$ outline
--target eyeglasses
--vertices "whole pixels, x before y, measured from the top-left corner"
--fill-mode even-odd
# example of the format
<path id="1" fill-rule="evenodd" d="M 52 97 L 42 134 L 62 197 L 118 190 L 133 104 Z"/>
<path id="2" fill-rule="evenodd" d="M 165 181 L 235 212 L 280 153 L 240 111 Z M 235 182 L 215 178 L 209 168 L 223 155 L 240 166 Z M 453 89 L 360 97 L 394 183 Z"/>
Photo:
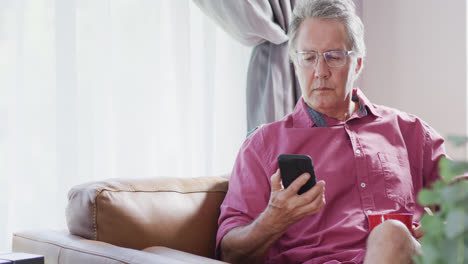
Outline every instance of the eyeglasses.
<path id="1" fill-rule="evenodd" d="M 324 56 L 326 62 L 329 67 L 342 67 L 346 62 L 346 57 L 354 51 L 329 51 L 321 53 L 313 51 L 300 51 L 296 52 L 296 56 L 299 67 L 314 67 L 317 65 L 318 59 L 320 55 Z"/>

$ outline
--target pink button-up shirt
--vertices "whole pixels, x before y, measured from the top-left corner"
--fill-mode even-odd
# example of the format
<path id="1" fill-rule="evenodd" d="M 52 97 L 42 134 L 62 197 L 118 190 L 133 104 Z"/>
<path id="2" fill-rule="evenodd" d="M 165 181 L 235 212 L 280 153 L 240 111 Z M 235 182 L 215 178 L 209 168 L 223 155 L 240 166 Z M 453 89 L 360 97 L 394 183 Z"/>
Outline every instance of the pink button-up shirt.
<path id="1" fill-rule="evenodd" d="M 326 181 L 326 205 L 319 213 L 305 218 L 289 227 L 285 233 L 273 244 L 268 253 L 266 263 L 362 263 L 365 255 L 366 240 L 369 233 L 367 213 L 388 212 L 415 213 L 414 220 L 420 220 L 423 209 L 416 201 L 416 196 L 419 190 L 438 178 L 438 161 L 445 153 L 443 139 L 437 132 L 417 117 L 391 108 L 371 104 L 361 91 L 357 89 L 357 95 L 366 108 L 368 115 L 362 116 L 357 112 L 344 122 L 324 116 L 327 127 L 317 127 L 310 116 L 303 99 L 298 102 L 293 112 L 279 121 L 261 127 L 247 138 L 240 150 L 231 175 L 228 192 L 222 205 L 217 238 L 217 252 L 222 238 L 227 232 L 236 227 L 250 224 L 267 207 L 271 189 L 270 177 L 278 170 L 277 157 L 281 153 L 309 155 L 313 161 L 317 179 Z"/>

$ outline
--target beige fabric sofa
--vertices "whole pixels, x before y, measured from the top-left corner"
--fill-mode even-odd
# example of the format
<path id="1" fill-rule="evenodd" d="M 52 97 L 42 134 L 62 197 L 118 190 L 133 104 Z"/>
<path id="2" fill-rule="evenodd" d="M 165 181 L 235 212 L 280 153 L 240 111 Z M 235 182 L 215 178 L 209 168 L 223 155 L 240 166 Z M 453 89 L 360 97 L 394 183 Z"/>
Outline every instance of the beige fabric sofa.
<path id="1" fill-rule="evenodd" d="M 28 231 L 15 233 L 13 237 L 13 251 L 18 251 L 44 255 L 46 264 L 65 263 L 69 264 L 80 263 L 208 263 L 224 263 L 214 260 L 215 239 L 217 230 L 217 219 L 219 215 L 219 208 L 228 188 L 228 181 L 226 177 L 201 177 L 188 179 L 160 178 L 135 180 L 115 179 L 84 184 L 72 188 L 69 193 L 69 202 L 66 212 L 68 231 Z"/>

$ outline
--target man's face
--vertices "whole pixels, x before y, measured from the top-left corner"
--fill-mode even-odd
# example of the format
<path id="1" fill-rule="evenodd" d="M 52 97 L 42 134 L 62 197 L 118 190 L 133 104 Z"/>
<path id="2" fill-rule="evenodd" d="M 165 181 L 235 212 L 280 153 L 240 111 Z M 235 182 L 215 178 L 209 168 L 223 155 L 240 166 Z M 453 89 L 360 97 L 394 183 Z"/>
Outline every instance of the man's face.
<path id="1" fill-rule="evenodd" d="M 326 62 L 324 56 L 318 56 L 318 60 L 316 66 L 303 67 L 299 66 L 296 59 L 294 65 L 305 101 L 309 106 L 318 111 L 327 115 L 339 113 L 343 111 L 348 111 L 351 97 L 352 88 L 358 72 L 361 68 L 362 58 L 356 58 L 351 55 L 346 57 L 346 63 L 341 67 L 329 67 Z M 340 50 L 347 51 L 351 49 L 347 32 L 345 26 L 341 20 L 333 19 L 329 19 L 307 18 L 301 25 L 298 31 L 296 46 L 296 51 L 308 51 L 323 52 Z"/>

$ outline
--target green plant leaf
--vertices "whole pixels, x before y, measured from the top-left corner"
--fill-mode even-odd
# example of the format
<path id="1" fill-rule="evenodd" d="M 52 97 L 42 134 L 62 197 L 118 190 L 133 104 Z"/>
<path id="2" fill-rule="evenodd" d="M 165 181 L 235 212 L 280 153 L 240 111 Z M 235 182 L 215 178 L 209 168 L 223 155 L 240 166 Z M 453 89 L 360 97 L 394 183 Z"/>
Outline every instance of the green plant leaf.
<path id="1" fill-rule="evenodd" d="M 466 258 L 465 257 L 466 251 L 464 242 L 465 238 L 462 236 L 461 235 L 458 239 L 458 250 L 457 259 L 457 263 L 464 264 L 466 259 L 467 262 L 468 262 L 468 259 Z M 466 234 L 465 235 L 466 237 Z"/>
<path id="2" fill-rule="evenodd" d="M 427 189 L 422 189 L 418 194 L 418 200 L 420 204 L 424 206 L 428 206 L 433 205 L 438 203 L 440 199 L 439 198 L 439 194 L 435 191 Z"/>
<path id="3" fill-rule="evenodd" d="M 468 242 L 468 211 L 465 211 L 465 230 L 467 232 L 465 232 L 467 244 Z M 467 203 L 465 204 L 468 204 L 468 200 Z M 468 247 L 468 244 L 467 245 Z"/>
<path id="4" fill-rule="evenodd" d="M 456 188 L 453 186 L 447 185 L 445 188 L 440 190 L 440 195 L 442 203 L 446 204 L 449 203 L 450 205 L 454 204 L 457 200 L 458 195 L 457 194 Z"/>
<path id="5" fill-rule="evenodd" d="M 464 260 L 463 264 L 464 263 L 468 262 L 468 245 L 464 247 Z M 465 241 L 468 241 L 468 237 L 467 237 L 468 235 L 465 234 Z"/>
<path id="6" fill-rule="evenodd" d="M 468 141 L 468 137 L 466 136 L 459 136 L 451 135 L 446 138 L 456 146 L 461 146 L 467 143 Z"/>
<path id="7" fill-rule="evenodd" d="M 440 180 L 433 182 L 431 185 L 434 190 L 439 190 L 445 187 L 446 185 L 446 183 Z"/>
<path id="8" fill-rule="evenodd" d="M 451 211 L 450 211 L 447 217 L 447 222 L 445 226 L 445 233 L 449 239 L 453 239 L 460 234 L 462 234 L 465 230 L 465 214 L 464 210 L 460 208 L 457 208 Z"/>
<path id="9" fill-rule="evenodd" d="M 423 240 L 422 247 L 423 254 L 422 257 L 422 262 L 420 263 L 429 264 L 438 264 L 440 259 L 439 257 L 440 255 L 438 252 L 438 251 L 432 244 L 428 243 L 423 243 L 427 240 Z"/>
<path id="10" fill-rule="evenodd" d="M 425 263 L 423 261 L 423 257 L 418 255 L 413 255 L 413 262 L 416 264 L 421 264 Z"/>
<path id="11" fill-rule="evenodd" d="M 461 175 L 468 171 L 468 162 L 464 161 L 450 161 L 449 164 L 449 168 L 451 172 L 457 176 Z"/>
<path id="12" fill-rule="evenodd" d="M 415 258 L 416 263 L 433 264 L 468 264 L 468 181 L 460 181 L 452 183 L 453 179 L 468 172 L 468 161 L 453 161 L 442 157 L 439 163 L 439 171 L 442 179 L 431 184 L 431 190 L 425 189 L 418 194 L 418 200 L 421 205 L 439 205 L 440 211 L 434 212 L 434 216 L 425 215 L 421 218 L 421 222 L 425 235 L 422 241 L 423 255 Z M 463 136 L 459 137 L 450 137 L 449 140 L 460 146 L 468 143 L 468 137 Z"/>
<path id="13" fill-rule="evenodd" d="M 444 188 L 440 190 L 440 195 L 442 204 L 443 203 L 447 203 L 455 205 L 460 201 L 466 200 L 468 197 L 468 183 L 465 181 L 461 181 L 463 182 L 459 182 L 449 185 L 448 185 Z"/>
<path id="14" fill-rule="evenodd" d="M 443 233 L 444 227 L 443 220 L 442 222 L 441 218 L 436 215 L 432 216 L 425 214 L 421 219 L 421 224 L 424 231 L 426 233 L 424 242 L 425 240 L 426 242 L 426 236 L 429 240 L 430 239 L 434 237 L 441 237 Z"/>
<path id="15" fill-rule="evenodd" d="M 468 162 L 462 161 L 456 161 L 448 160 L 447 158 L 443 157 L 439 160 L 439 172 L 442 177 L 443 181 L 448 183 L 449 182 L 455 177 L 463 174 L 468 171 Z"/>
<path id="16" fill-rule="evenodd" d="M 444 242 L 441 246 L 439 252 L 441 253 L 442 257 L 445 261 L 445 263 L 450 263 L 457 264 L 458 254 L 458 241 L 454 239 L 448 239 L 444 241 Z"/>
<path id="17" fill-rule="evenodd" d="M 449 167 L 450 160 L 444 157 L 442 157 L 439 161 L 439 173 L 444 181 L 449 182 L 454 176 Z"/>

